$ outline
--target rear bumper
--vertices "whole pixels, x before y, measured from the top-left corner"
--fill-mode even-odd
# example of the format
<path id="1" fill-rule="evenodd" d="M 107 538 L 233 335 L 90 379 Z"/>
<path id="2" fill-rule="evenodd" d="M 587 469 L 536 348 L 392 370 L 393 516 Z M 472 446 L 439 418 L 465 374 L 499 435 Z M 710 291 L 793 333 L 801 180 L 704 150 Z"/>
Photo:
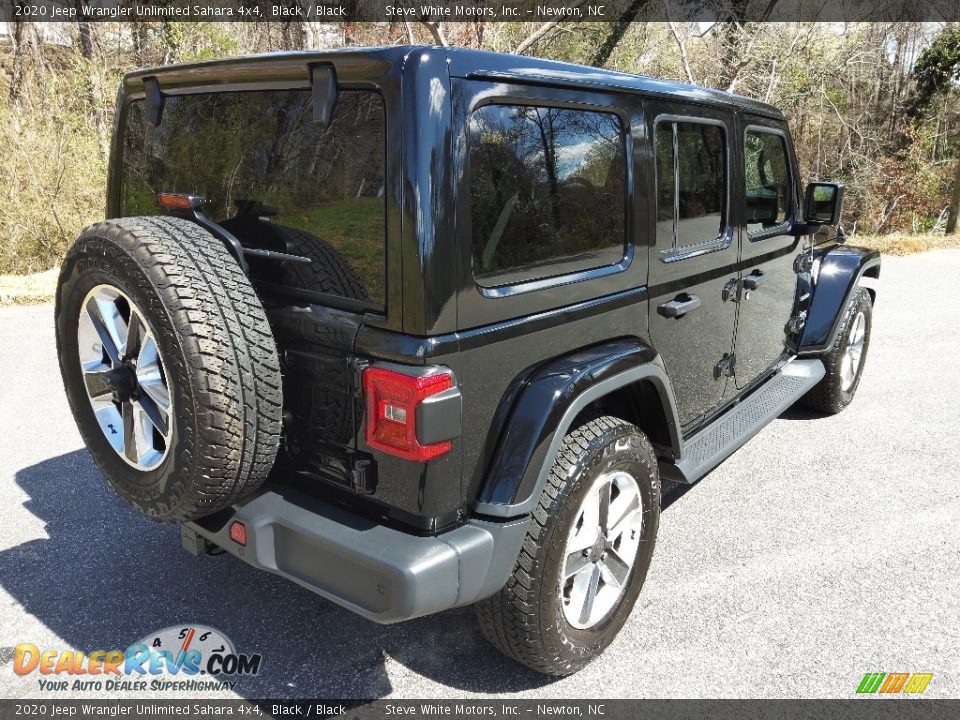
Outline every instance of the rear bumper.
<path id="1" fill-rule="evenodd" d="M 503 523 L 472 519 L 462 526 L 434 537 L 413 536 L 355 515 L 342 508 L 285 488 L 271 488 L 233 506 L 232 514 L 224 513 L 180 526 L 183 545 L 189 552 L 201 553 L 207 540 L 255 567 L 281 575 L 358 614 L 379 623 L 393 623 L 472 603 L 500 590 L 512 571 L 529 523 L 526 518 Z M 244 547 L 229 538 L 229 527 L 236 520 L 244 523 L 248 537 Z"/>

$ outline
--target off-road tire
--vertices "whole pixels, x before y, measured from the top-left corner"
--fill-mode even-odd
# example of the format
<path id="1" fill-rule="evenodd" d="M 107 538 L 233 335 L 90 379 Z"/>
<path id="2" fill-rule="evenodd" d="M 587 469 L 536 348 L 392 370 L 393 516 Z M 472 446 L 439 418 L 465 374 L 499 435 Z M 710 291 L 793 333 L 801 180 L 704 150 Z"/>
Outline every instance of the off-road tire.
<path id="1" fill-rule="evenodd" d="M 192 520 L 221 509 L 248 495 L 264 481 L 274 462 L 280 439 L 282 401 L 280 368 L 275 342 L 262 305 L 249 281 L 222 243 L 196 224 L 183 219 L 164 217 L 130 217 L 98 223 L 83 231 L 64 259 L 56 297 L 56 335 L 61 371 L 70 404 L 83 439 L 114 491 L 147 516 L 159 521 L 178 522 Z M 164 460 L 152 470 L 141 470 L 127 464 L 108 443 L 93 414 L 79 362 L 77 328 L 82 304 L 90 289 L 104 283 L 119 289 L 139 308 L 157 340 L 173 406 L 172 435 Z"/>
<path id="2" fill-rule="evenodd" d="M 864 288 L 858 288 L 850 297 L 844 309 L 833 347 L 821 356 L 827 373 L 800 401 L 800 406 L 829 415 L 840 413 L 853 400 L 861 380 L 869 348 L 872 325 L 872 301 L 869 291 Z M 852 384 L 848 389 L 844 391 L 841 368 L 850 340 L 851 325 L 860 312 L 864 315 L 866 325 L 862 352 L 856 374 Z"/>
<path id="3" fill-rule="evenodd" d="M 654 450 L 645 435 L 633 425 L 619 418 L 604 416 L 585 422 L 565 436 L 538 505 L 533 511 L 529 529 L 513 572 L 503 589 L 475 606 L 480 628 L 487 639 L 504 654 L 541 673 L 560 677 L 576 672 L 598 656 L 614 638 L 629 616 L 645 579 L 652 558 L 659 521 L 660 503 L 660 485 Z M 567 537 L 583 498 L 597 476 L 614 468 L 628 469 L 638 482 L 643 510 L 641 538 L 632 570 L 622 595 L 608 615 L 596 626 L 581 630 L 568 624 L 561 607 L 559 584 Z"/>

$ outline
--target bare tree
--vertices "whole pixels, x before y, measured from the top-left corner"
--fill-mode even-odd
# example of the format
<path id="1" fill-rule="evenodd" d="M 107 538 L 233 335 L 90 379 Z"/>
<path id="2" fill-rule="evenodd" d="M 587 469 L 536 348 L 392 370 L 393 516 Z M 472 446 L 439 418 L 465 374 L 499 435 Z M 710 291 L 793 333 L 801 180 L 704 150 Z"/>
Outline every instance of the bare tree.
<path id="1" fill-rule="evenodd" d="M 35 68 L 42 67 L 43 61 L 41 46 L 42 42 L 37 31 L 37 27 L 34 23 L 16 19 L 18 18 L 14 12 L 12 42 L 12 48 L 13 54 L 11 80 L 9 90 L 10 102 L 19 103 L 24 91 L 28 69 L 31 64 Z M 15 6 L 26 6 L 21 0 L 15 0 Z"/>
<path id="2" fill-rule="evenodd" d="M 608 60 L 641 10 L 649 4 L 650 0 L 632 0 L 612 27 L 610 32 L 594 56 L 591 64 L 597 67 L 602 67 Z"/>
<path id="3" fill-rule="evenodd" d="M 561 18 L 543 23 L 535 29 L 514 48 L 513 52 L 517 54 L 523 54 L 541 40 L 555 28 L 563 22 L 565 18 Z M 586 0 L 580 0 L 570 7 L 578 8 L 585 4 Z"/>

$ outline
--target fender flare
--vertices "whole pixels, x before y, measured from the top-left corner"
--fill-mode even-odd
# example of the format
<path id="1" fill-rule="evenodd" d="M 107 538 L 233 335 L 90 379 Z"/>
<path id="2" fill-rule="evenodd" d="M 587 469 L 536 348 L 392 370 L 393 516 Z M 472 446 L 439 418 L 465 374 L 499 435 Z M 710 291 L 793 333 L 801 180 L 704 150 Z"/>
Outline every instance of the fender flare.
<path id="1" fill-rule="evenodd" d="M 857 247 L 837 246 L 814 258 L 812 297 L 806 320 L 798 346 L 798 355 L 818 355 L 832 348 L 843 309 L 864 275 L 869 272 L 873 277 L 879 277 L 881 258 L 877 251 Z"/>
<path id="2" fill-rule="evenodd" d="M 532 512 L 538 502 L 555 457 L 565 436 L 578 414 L 590 403 L 614 391 L 639 381 L 649 380 L 656 389 L 665 412 L 671 441 L 675 451 L 679 451 L 681 442 L 680 425 L 671 385 L 661 359 L 654 349 L 636 338 L 628 338 L 583 349 L 549 362 L 532 373 L 516 397 L 487 470 L 474 507 L 475 513 L 500 518 L 512 518 Z"/>

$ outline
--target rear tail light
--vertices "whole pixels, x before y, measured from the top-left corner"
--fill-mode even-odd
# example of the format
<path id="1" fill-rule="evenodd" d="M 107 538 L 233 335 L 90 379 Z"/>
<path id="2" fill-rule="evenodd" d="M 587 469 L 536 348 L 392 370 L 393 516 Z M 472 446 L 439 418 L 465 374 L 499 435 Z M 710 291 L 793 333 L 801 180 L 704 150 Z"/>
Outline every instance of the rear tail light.
<path id="1" fill-rule="evenodd" d="M 235 520 L 231 525 L 229 530 L 230 538 L 237 543 L 244 546 L 247 544 L 247 533 L 245 525 L 241 522 Z"/>
<path id="2" fill-rule="evenodd" d="M 401 458 L 417 462 L 424 462 L 440 456 L 450 451 L 452 445 L 450 439 L 428 444 L 419 443 L 417 433 L 417 407 L 426 399 L 450 389 L 453 385 L 453 377 L 448 371 L 422 376 L 413 376 L 380 367 L 367 367 L 363 373 L 363 387 L 366 398 L 367 418 L 365 441 L 371 447 Z"/>

